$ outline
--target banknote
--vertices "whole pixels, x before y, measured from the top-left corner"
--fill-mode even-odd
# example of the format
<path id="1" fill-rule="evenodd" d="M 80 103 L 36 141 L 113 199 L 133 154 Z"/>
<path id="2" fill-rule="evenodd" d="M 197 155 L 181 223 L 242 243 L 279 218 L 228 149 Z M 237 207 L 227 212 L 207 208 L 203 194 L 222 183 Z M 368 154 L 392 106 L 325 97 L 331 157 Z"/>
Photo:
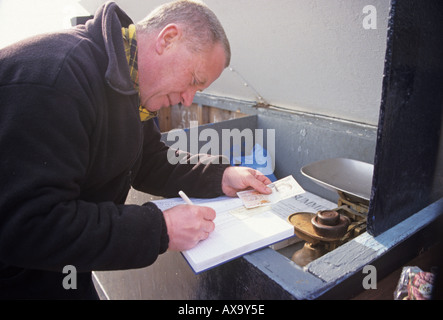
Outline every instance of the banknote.
<path id="1" fill-rule="evenodd" d="M 304 190 L 293 177 L 292 175 L 276 181 L 267 186 L 271 188 L 272 192 L 271 194 L 267 195 L 254 190 L 249 190 L 243 191 L 236 193 L 241 200 L 246 208 L 253 208 L 261 206 L 267 206 L 276 203 L 280 201 L 294 196 L 305 192 Z"/>

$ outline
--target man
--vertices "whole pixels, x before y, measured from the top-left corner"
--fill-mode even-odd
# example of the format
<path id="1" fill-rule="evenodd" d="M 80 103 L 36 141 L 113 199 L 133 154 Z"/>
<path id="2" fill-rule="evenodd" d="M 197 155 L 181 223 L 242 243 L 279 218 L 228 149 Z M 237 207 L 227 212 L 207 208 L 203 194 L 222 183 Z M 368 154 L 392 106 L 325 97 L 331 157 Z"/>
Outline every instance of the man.
<path id="1" fill-rule="evenodd" d="M 214 228 L 215 212 L 209 208 L 183 204 L 162 212 L 152 202 L 140 206 L 124 204 L 130 186 L 147 193 L 176 198 L 178 190 L 184 190 L 189 196 L 212 197 L 224 194 L 234 197 L 238 190 L 252 187 L 263 193 L 269 193 L 267 178 L 252 169 L 228 166 L 215 156 L 207 156 L 203 162 L 172 165 L 167 160 L 168 149 L 160 140 L 160 134 L 152 119 L 160 108 L 180 103 L 190 105 L 196 91 L 205 89 L 219 76 L 230 60 L 229 44 L 218 20 L 206 6 L 192 1 L 178 1 L 161 7 L 137 25 L 114 3 L 106 3 L 96 12 L 95 17 L 84 25 L 62 32 L 34 37 L 5 48 L 0 53 L 0 297 L 40 299 L 51 298 L 98 298 L 91 280 L 91 270 L 113 270 L 146 267 L 168 249 L 178 251 L 188 249 L 205 239 Z M 62 269 L 70 264 L 77 269 L 77 289 L 64 290 Z M 190 160 L 193 155 L 175 151 Z"/>

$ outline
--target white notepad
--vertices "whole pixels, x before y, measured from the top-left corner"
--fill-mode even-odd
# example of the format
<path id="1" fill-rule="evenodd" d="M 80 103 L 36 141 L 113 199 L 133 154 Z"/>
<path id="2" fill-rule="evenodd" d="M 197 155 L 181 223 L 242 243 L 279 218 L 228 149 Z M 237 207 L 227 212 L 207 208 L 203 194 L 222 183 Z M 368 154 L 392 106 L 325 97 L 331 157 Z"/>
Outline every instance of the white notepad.
<path id="1" fill-rule="evenodd" d="M 192 249 L 182 252 L 184 257 L 195 273 L 199 273 L 248 253 L 294 236 L 294 227 L 287 221 L 287 217 L 294 212 L 309 210 L 313 212 L 334 208 L 335 204 L 306 192 L 292 198 L 281 201 L 271 207 L 260 207 L 252 209 L 245 209 L 240 198 L 221 197 L 213 199 L 192 199 L 193 204 L 211 207 L 216 211 L 215 229 L 206 240 L 200 242 Z M 153 201 L 161 210 L 165 210 L 173 206 L 184 203 L 180 197 L 171 199 Z"/>

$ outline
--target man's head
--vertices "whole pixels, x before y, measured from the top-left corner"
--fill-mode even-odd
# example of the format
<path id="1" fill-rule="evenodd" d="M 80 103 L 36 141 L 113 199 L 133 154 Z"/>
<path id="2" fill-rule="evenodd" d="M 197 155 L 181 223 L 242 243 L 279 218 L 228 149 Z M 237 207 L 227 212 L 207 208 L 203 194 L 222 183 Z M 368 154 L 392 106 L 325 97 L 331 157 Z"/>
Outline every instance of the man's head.
<path id="1" fill-rule="evenodd" d="M 140 93 L 142 105 L 150 111 L 155 111 L 163 107 L 178 104 L 190 105 L 196 92 L 206 88 L 219 77 L 222 72 L 230 63 L 230 46 L 223 28 L 214 13 L 205 5 L 199 2 L 188 0 L 180 0 L 160 6 L 143 20 L 137 24 L 137 34 L 139 51 L 138 60 Z"/>

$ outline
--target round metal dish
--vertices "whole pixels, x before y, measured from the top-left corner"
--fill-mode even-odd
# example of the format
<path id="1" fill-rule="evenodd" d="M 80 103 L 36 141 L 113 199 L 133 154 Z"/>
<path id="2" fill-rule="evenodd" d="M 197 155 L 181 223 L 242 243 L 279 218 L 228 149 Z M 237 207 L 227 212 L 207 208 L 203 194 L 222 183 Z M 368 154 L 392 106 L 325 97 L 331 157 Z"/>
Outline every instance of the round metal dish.
<path id="1" fill-rule="evenodd" d="M 307 165 L 301 168 L 301 173 L 323 187 L 333 191 L 340 191 L 349 196 L 362 200 L 369 201 L 371 194 L 373 170 L 373 165 L 363 162 L 351 159 L 343 158 L 335 158 L 318 161 Z"/>

